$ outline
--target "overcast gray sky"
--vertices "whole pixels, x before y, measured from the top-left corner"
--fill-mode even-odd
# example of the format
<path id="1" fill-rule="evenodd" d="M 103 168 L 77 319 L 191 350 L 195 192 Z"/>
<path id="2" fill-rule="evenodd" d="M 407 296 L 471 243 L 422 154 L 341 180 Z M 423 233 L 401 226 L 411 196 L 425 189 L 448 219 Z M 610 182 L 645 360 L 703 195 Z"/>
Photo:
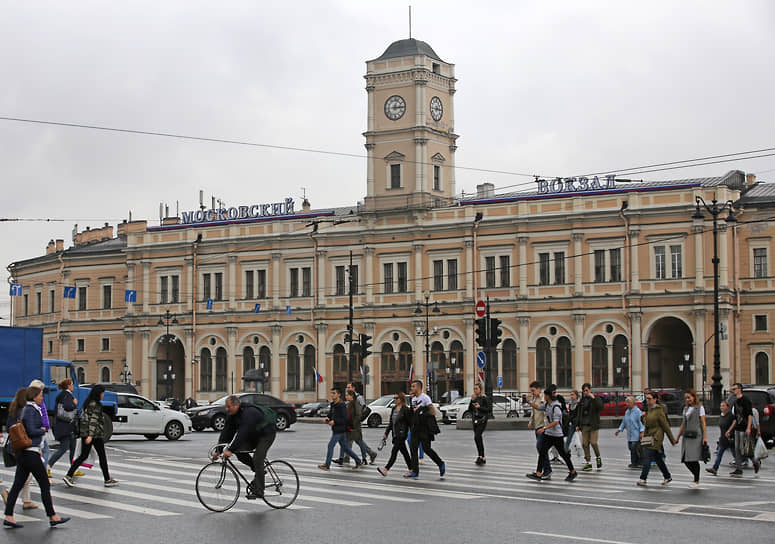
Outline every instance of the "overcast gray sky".
<path id="1" fill-rule="evenodd" d="M 775 146 L 775 73 L 770 62 L 775 48 L 775 3 L 769 1 L 595 2 L 469 2 L 413 0 L 413 37 L 427 41 L 445 61 L 455 63 L 458 80 L 456 98 L 457 165 L 552 176 L 580 174 Z M 0 0 L 0 116 L 108 126 L 363 154 L 366 123 L 365 61 L 379 56 L 391 42 L 408 37 L 407 1 L 200 2 L 185 0 L 113 2 Z M 158 222 L 159 201 L 191 210 L 197 206 L 199 188 L 233 205 L 276 201 L 288 196 L 299 198 L 304 186 L 314 208 L 353 204 L 364 197 L 366 165 L 362 159 L 0 121 L 0 217 L 66 219 L 62 222 L 0 223 L 0 260 L 2 264 L 42 255 L 49 238 L 63 238 L 69 246 L 73 225 L 96 227 L 132 216 Z M 775 156 L 637 176 L 650 180 L 720 175 L 736 167 L 769 180 L 775 178 Z M 524 177 L 458 171 L 458 190 L 474 191 L 476 184 L 487 180 L 499 187 L 530 181 Z M 8 317 L 8 286 L 0 288 L 0 316 Z"/>

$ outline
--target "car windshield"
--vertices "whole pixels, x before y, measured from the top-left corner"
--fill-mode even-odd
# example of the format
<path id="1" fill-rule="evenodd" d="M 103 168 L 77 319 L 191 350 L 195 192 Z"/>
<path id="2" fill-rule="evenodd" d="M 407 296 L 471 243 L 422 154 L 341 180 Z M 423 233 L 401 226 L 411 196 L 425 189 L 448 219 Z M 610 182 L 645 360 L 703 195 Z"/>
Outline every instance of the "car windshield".
<path id="1" fill-rule="evenodd" d="M 466 404 L 470 402 L 470 397 L 459 397 L 452 402 L 452 404 Z"/>
<path id="2" fill-rule="evenodd" d="M 385 395 L 375 400 L 370 403 L 370 406 L 387 406 L 393 399 L 393 395 Z"/>
<path id="3" fill-rule="evenodd" d="M 226 399 L 231 395 L 227 395 L 209 403 L 212 405 L 218 405 L 225 404 Z"/>
<path id="4" fill-rule="evenodd" d="M 302 409 L 306 409 L 313 408 L 317 407 L 317 403 L 307 403 L 301 406 Z"/>

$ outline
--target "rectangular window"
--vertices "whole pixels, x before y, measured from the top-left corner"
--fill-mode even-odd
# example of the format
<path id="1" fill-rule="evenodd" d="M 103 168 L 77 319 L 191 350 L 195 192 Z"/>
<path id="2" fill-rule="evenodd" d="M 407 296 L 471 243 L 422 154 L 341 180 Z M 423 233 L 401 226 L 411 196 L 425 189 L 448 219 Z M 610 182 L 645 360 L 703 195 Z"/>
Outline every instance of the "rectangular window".
<path id="1" fill-rule="evenodd" d="M 171 276 L 171 303 L 177 303 L 180 301 L 179 280 L 179 276 Z"/>
<path id="2" fill-rule="evenodd" d="M 168 277 L 166 276 L 161 277 L 161 282 L 160 303 L 165 305 L 168 301 L 168 297 L 169 293 L 168 288 Z"/>
<path id="3" fill-rule="evenodd" d="M 554 252 L 554 283 L 559 285 L 565 283 L 565 252 Z"/>
<path id="4" fill-rule="evenodd" d="M 82 311 L 87 309 L 87 287 L 78 287 L 78 310 Z"/>
<path id="5" fill-rule="evenodd" d="M 23 298 L 23 315 L 26 316 L 28 315 L 28 301 L 29 295 L 24 293 Z"/>
<path id="6" fill-rule="evenodd" d="M 36 292 L 36 313 L 41 315 L 42 311 L 42 293 L 40 292 Z"/>
<path id="7" fill-rule="evenodd" d="M 433 165 L 433 186 L 434 190 L 441 191 L 441 167 L 437 165 Z"/>
<path id="8" fill-rule="evenodd" d="M 254 273 L 251 269 L 245 272 L 245 299 L 254 299 Z"/>
<path id="9" fill-rule="evenodd" d="M 49 312 L 54 314 L 55 310 L 55 293 L 56 293 L 55 289 L 51 289 L 49 293 L 50 294 L 49 305 Z"/>
<path id="10" fill-rule="evenodd" d="M 345 266 L 336 266 L 335 272 L 336 278 L 336 290 L 335 292 L 336 296 L 342 296 L 346 294 L 345 281 Z"/>
<path id="11" fill-rule="evenodd" d="M 304 267 L 302 270 L 302 296 L 307 297 L 311 296 L 311 284 L 312 280 L 311 275 L 311 267 Z"/>
<path id="12" fill-rule="evenodd" d="M 85 350 L 85 339 L 81 338 L 80 338 L 76 340 L 76 351 L 79 352 L 84 352 Z"/>
<path id="13" fill-rule="evenodd" d="M 457 290 L 457 259 L 448 259 L 447 262 L 447 290 Z"/>
<path id="14" fill-rule="evenodd" d="M 661 246 L 654 247 L 655 263 L 655 279 L 665 279 L 666 270 L 665 267 L 665 248 Z"/>
<path id="15" fill-rule="evenodd" d="M 433 287 L 434 291 L 443 291 L 443 260 L 433 260 Z"/>
<path id="16" fill-rule="evenodd" d="M 48 352 L 49 354 L 53 353 L 53 342 L 52 340 L 48 340 Z"/>
<path id="17" fill-rule="evenodd" d="M 397 263 L 398 285 L 398 292 L 403 293 L 408 292 L 408 274 L 407 272 L 408 268 L 406 262 Z"/>
<path id="18" fill-rule="evenodd" d="M 550 267 L 549 269 L 550 253 L 539 253 L 539 285 L 549 285 L 550 281 Z"/>
<path id="19" fill-rule="evenodd" d="M 383 290 L 385 294 L 389 294 L 393 292 L 393 263 L 384 263 L 383 266 L 383 274 L 384 278 L 383 283 Z"/>
<path id="20" fill-rule="evenodd" d="M 202 275 L 203 281 L 203 285 L 202 296 L 203 300 L 209 300 L 211 297 L 211 273 L 205 273 Z"/>
<path id="21" fill-rule="evenodd" d="M 768 276 L 767 269 L 767 252 L 766 248 L 756 248 L 753 250 L 754 266 L 754 278 L 763 278 Z"/>
<path id="22" fill-rule="evenodd" d="M 215 295 L 215 300 L 223 300 L 223 274 L 220 272 L 216 272 L 214 275 L 215 289 L 214 287 Z"/>
<path id="23" fill-rule="evenodd" d="M 682 265 L 681 246 L 677 245 L 670 245 L 671 263 L 671 268 L 672 278 L 682 278 Z"/>
<path id="24" fill-rule="evenodd" d="M 594 250 L 594 266 L 595 282 L 600 283 L 605 281 L 605 250 Z"/>
<path id="25" fill-rule="evenodd" d="M 290 268 L 290 286 L 289 297 L 297 297 L 299 292 L 299 268 Z"/>
<path id="26" fill-rule="evenodd" d="M 495 256 L 490 256 L 485 258 L 485 271 L 486 269 L 485 278 L 485 288 L 495 288 Z"/>
<path id="27" fill-rule="evenodd" d="M 110 351 L 110 339 L 108 338 L 102 338 L 101 341 L 101 351 L 105 352 Z"/>
<path id="28" fill-rule="evenodd" d="M 390 166 L 390 170 L 391 180 L 390 185 L 391 189 L 397 189 L 401 187 L 401 164 L 394 164 Z"/>
<path id="29" fill-rule="evenodd" d="M 359 290 L 359 274 L 358 265 L 353 265 L 351 268 L 352 291 L 354 295 L 358 294 Z"/>
<path id="30" fill-rule="evenodd" d="M 767 331 L 767 314 L 763 315 L 755 315 L 755 326 L 754 331 Z"/>
<path id="31" fill-rule="evenodd" d="M 267 284 L 266 279 L 266 270 L 257 270 L 257 298 L 262 299 L 266 298 L 266 288 Z"/>
<path id="32" fill-rule="evenodd" d="M 103 285 L 103 309 L 112 309 L 112 285 Z"/>
<path id="33" fill-rule="evenodd" d="M 621 248 L 609 250 L 609 256 L 610 272 L 609 281 L 613 282 L 617 282 L 621 281 Z"/>
<path id="34" fill-rule="evenodd" d="M 506 255 L 504 256 L 500 256 L 500 287 L 510 287 L 510 257 Z"/>

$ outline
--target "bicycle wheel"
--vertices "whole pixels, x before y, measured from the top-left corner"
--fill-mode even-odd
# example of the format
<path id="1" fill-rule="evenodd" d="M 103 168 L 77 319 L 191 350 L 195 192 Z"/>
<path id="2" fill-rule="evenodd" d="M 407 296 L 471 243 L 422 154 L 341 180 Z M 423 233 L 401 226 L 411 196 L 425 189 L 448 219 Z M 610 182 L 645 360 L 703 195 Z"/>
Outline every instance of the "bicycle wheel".
<path id="1" fill-rule="evenodd" d="M 216 461 L 204 466 L 200 471 L 196 480 L 196 493 L 199 500 L 204 507 L 215 512 L 223 512 L 231 508 L 238 501 L 240 490 L 240 484 L 239 479 L 234 469 L 226 463 L 220 461 Z"/>
<path id="2" fill-rule="evenodd" d="M 278 509 L 286 508 L 291 505 L 295 501 L 299 491 L 299 478 L 295 469 L 288 462 L 280 460 L 276 460 L 266 464 L 265 487 L 263 500 L 271 507 Z"/>

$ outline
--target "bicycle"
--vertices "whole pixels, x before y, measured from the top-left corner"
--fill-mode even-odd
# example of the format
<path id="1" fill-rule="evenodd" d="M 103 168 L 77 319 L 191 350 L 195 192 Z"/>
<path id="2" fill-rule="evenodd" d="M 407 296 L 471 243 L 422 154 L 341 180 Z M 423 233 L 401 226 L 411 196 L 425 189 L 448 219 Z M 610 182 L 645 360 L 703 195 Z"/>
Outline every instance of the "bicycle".
<path id="1" fill-rule="evenodd" d="M 218 460 L 212 461 L 202 468 L 196 478 L 196 493 L 201 504 L 206 508 L 215 512 L 223 512 L 232 508 L 239 498 L 241 486 L 240 479 L 245 482 L 247 492 L 251 492 L 251 483 L 232 461 L 230 457 L 226 458 L 222 457 Z M 264 464 L 265 478 L 263 501 L 269 506 L 276 509 L 287 508 L 295 502 L 299 492 L 299 478 L 297 472 L 291 464 L 282 460 L 275 460 L 270 462 L 265 460 Z M 216 452 L 221 452 L 227 444 L 219 444 L 210 449 L 209 458 L 212 459 Z M 253 454 L 253 450 L 239 453 Z"/>

